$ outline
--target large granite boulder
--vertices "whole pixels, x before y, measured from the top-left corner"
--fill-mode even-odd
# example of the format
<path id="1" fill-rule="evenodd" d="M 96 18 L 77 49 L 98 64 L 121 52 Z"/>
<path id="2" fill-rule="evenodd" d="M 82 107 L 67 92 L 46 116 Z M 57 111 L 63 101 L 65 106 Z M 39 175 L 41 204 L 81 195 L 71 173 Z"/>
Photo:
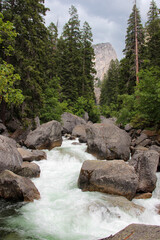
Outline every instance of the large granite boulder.
<path id="1" fill-rule="evenodd" d="M 17 148 L 17 149 L 21 155 L 24 162 L 25 161 L 29 161 L 27 162 L 35 161 L 39 161 L 43 159 L 47 159 L 47 156 L 45 152 L 41 150 L 30 150 L 22 148 Z"/>
<path id="2" fill-rule="evenodd" d="M 41 125 L 33 131 L 32 131 L 29 133 L 25 142 L 25 144 L 28 148 L 35 149 L 48 149 L 50 150 L 55 147 L 61 146 L 62 142 L 61 129 L 61 124 L 58 122 L 54 120 L 49 122 L 48 122 Z"/>
<path id="3" fill-rule="evenodd" d="M 155 189 L 157 180 L 156 173 L 159 162 L 159 153 L 153 150 L 148 150 L 146 151 L 136 151 L 129 162 L 129 166 L 130 165 L 134 167 L 138 177 L 138 185 L 137 192 L 151 192 Z"/>
<path id="4" fill-rule="evenodd" d="M 137 224 L 131 224 L 113 236 L 108 237 L 100 240 L 159 240 L 160 238 L 160 226 L 151 225 Z"/>
<path id="5" fill-rule="evenodd" d="M 37 201 L 40 197 L 40 193 L 39 192 L 32 181 L 28 178 L 23 177 L 19 176 L 8 170 L 6 170 L 1 173 L 0 174 L 0 197 L 5 199 L 7 200 L 22 201 L 31 202 L 35 199 L 37 199 Z"/>
<path id="6" fill-rule="evenodd" d="M 117 161 L 117 160 L 108 161 L 94 160 L 88 160 L 83 163 L 80 173 L 78 181 L 78 187 L 84 191 L 96 191 L 105 193 L 118 195 L 123 196 L 129 199 L 130 200 L 135 196 L 138 185 L 138 178 L 133 167 L 129 165 L 122 160 Z"/>
<path id="7" fill-rule="evenodd" d="M 77 116 L 67 112 L 63 113 L 61 117 L 62 121 L 63 131 L 64 135 L 65 133 L 69 133 L 71 134 L 73 130 L 76 125 L 86 124 L 86 121 L 80 117 Z"/>
<path id="8" fill-rule="evenodd" d="M 24 162 L 23 162 L 20 170 L 16 172 L 17 174 L 24 177 L 35 178 L 36 178 L 40 176 L 40 168 L 36 163 Z"/>
<path id="9" fill-rule="evenodd" d="M 22 158 L 16 147 L 16 144 L 14 140 L 7 137 L 3 136 L 0 135 L 0 172 L 1 172 L 7 169 L 11 171 L 15 172 L 20 169 L 23 161 L 22 162 Z"/>
<path id="10" fill-rule="evenodd" d="M 115 125 L 110 123 L 102 123 L 98 124 L 88 125 L 86 127 L 86 133 L 88 148 L 88 152 L 93 154 L 97 156 L 97 158 L 102 159 L 106 159 L 110 160 L 115 159 L 119 159 L 128 160 L 130 156 L 130 147 L 131 139 L 129 135 L 126 132 Z"/>
<path id="11" fill-rule="evenodd" d="M 87 142 L 86 135 L 86 125 L 82 124 L 84 125 L 76 125 L 73 130 L 72 132 L 72 136 L 74 136 L 79 137 L 79 141 L 82 142 Z"/>

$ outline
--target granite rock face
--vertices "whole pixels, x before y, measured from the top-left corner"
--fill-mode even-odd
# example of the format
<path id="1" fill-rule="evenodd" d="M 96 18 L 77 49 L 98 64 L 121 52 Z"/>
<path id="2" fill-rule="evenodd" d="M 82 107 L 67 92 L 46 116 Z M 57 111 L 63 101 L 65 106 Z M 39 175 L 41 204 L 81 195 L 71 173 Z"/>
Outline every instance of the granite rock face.
<path id="1" fill-rule="evenodd" d="M 102 82 L 105 72 L 106 74 L 109 67 L 111 59 L 115 60 L 117 59 L 117 55 L 114 49 L 111 44 L 107 42 L 108 43 L 101 43 L 94 45 L 93 46 L 94 51 L 95 55 L 95 68 L 97 72 L 97 73 L 96 77 L 99 78 Z"/>
<path id="2" fill-rule="evenodd" d="M 104 74 L 106 74 L 108 70 L 110 63 L 112 59 L 115 60 L 117 59 L 117 55 L 114 49 L 111 44 L 107 42 L 108 43 L 101 43 L 94 45 L 93 46 L 94 51 L 95 55 L 95 68 L 97 72 L 96 76 L 95 77 L 102 81 L 104 77 Z M 97 104 L 99 104 L 100 96 L 101 91 L 99 87 L 95 87 L 95 92 L 96 100 Z"/>

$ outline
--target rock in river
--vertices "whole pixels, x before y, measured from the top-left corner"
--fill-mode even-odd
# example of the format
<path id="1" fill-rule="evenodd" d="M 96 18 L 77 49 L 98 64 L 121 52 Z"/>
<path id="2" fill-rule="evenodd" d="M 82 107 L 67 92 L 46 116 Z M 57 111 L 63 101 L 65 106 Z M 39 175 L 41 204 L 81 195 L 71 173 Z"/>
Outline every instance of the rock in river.
<path id="1" fill-rule="evenodd" d="M 3 136 L 0 135 L 0 172 L 1 172 L 7 169 L 11 171 L 15 172 L 21 168 L 22 162 L 22 158 L 19 152 L 17 151 L 16 144 L 14 140 L 7 137 Z"/>
<path id="2" fill-rule="evenodd" d="M 123 196 L 130 200 L 134 197 L 138 186 L 138 178 L 133 167 L 129 165 L 122 160 L 117 161 L 117 160 L 108 161 L 94 160 L 88 160 L 83 163 L 80 173 L 78 181 L 78 187 L 84 191 L 96 191 L 105 193 L 118 195 Z"/>
<path id="3" fill-rule="evenodd" d="M 25 142 L 25 144 L 28 148 L 35 149 L 48 149 L 50 150 L 55 147 L 61 146 L 62 142 L 61 129 L 61 124 L 58 122 L 54 120 L 49 122 L 48 122 L 41 125 L 33 131 L 32 131 L 29 133 Z"/>
<path id="4" fill-rule="evenodd" d="M 8 170 L 6 170 L 1 173 L 0 174 L 0 197 L 5 199 L 7 200 L 22 201 L 31 202 L 35 199 L 37 199 L 37 201 L 40 197 L 40 193 L 39 192 L 32 181 L 28 178 L 23 177 L 19 176 Z"/>
<path id="5" fill-rule="evenodd" d="M 94 154 L 100 159 L 108 159 L 110 160 L 115 159 L 119 159 L 128 160 L 130 155 L 130 145 L 131 141 L 130 136 L 126 132 L 115 125 L 111 123 L 102 123 L 100 124 L 86 125 L 86 133 L 88 148 L 88 152 Z"/>

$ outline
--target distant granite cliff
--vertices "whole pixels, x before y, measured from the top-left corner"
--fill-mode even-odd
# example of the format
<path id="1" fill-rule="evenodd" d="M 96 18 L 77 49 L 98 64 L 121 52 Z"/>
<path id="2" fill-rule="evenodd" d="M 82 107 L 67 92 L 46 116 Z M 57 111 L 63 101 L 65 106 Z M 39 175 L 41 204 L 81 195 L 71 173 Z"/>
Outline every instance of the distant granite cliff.
<path id="1" fill-rule="evenodd" d="M 117 55 L 114 49 L 111 44 L 107 42 L 108 43 L 101 43 L 94 45 L 93 46 L 94 51 L 95 55 L 95 68 L 97 72 L 96 76 L 95 77 L 99 79 L 102 83 L 103 77 L 104 79 L 104 74 L 108 71 L 110 63 L 112 59 L 115 60 L 117 59 Z M 95 91 L 96 101 L 98 105 L 99 103 L 100 97 L 101 91 L 102 90 L 98 87 L 95 87 Z"/>
<path id="2" fill-rule="evenodd" d="M 102 43 L 94 45 L 93 45 L 95 56 L 95 68 L 97 72 L 96 77 L 100 79 L 102 82 L 105 72 L 106 74 L 109 67 L 110 62 L 112 59 L 115 60 L 117 59 L 117 55 L 114 49 L 111 44 L 107 42 L 108 43 Z"/>

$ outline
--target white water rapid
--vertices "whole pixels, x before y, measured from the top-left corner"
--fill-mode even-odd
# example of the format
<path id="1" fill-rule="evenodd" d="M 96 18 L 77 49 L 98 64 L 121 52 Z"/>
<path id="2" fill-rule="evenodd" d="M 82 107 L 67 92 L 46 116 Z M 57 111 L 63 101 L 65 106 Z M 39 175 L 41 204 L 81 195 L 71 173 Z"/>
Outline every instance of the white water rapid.
<path id="1" fill-rule="evenodd" d="M 71 240 L 97 240 L 114 234 L 131 223 L 142 223 L 147 224 L 160 225 L 160 216 L 156 212 L 155 206 L 160 204 L 160 178 L 158 174 L 159 180 L 157 183 L 157 187 L 151 199 L 145 200 L 134 200 L 134 203 L 141 205 L 146 209 L 142 214 L 138 213 L 136 209 L 129 208 L 125 206 L 112 206 L 112 200 L 109 201 L 106 194 L 102 194 L 97 192 L 82 192 L 77 186 L 77 182 L 79 174 L 83 161 L 95 159 L 92 155 L 86 153 L 86 144 L 76 145 L 71 144 L 76 141 L 64 140 L 62 146 L 54 149 L 50 151 L 46 151 L 48 159 L 37 162 L 41 169 L 41 177 L 33 180 L 41 195 L 41 199 L 32 203 L 28 203 L 21 206 L 15 205 L 13 210 L 13 206 L 7 205 L 6 210 L 10 209 L 10 212 L 6 214 L 0 212 L 0 218 L 3 219 L 3 224 L 0 228 L 1 230 L 5 231 L 2 240 Z"/>

